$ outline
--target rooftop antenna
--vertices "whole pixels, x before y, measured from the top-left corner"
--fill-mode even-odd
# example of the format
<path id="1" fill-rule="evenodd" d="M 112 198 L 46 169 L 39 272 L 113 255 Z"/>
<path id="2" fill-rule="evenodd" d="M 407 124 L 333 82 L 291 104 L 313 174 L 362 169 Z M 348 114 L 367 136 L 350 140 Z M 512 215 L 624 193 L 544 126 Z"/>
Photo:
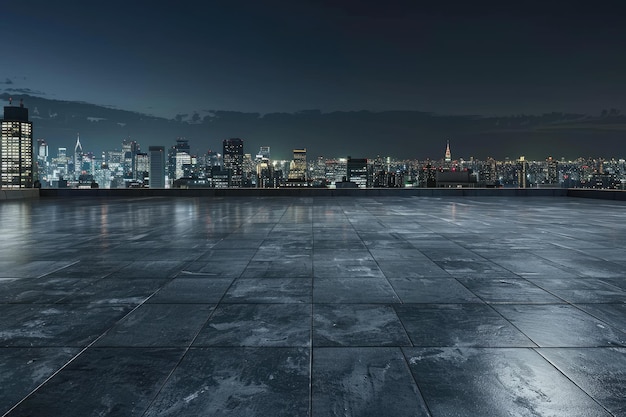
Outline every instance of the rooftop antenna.
<path id="1" fill-rule="evenodd" d="M 23 108 L 24 107 L 23 100 L 24 99 L 20 99 L 20 107 Z"/>

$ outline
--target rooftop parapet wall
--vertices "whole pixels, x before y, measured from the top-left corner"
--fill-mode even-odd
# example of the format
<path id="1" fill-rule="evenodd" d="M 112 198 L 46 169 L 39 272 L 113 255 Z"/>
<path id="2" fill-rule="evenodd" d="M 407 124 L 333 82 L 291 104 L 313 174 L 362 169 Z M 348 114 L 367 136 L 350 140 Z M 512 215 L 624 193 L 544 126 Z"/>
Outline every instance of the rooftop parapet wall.
<path id="1" fill-rule="evenodd" d="M 16 190 L 8 189 L 0 189 L 0 201 L 5 200 L 13 200 L 33 198 L 39 198 L 40 194 L 39 193 L 39 189 L 31 188 L 29 189 L 14 189 Z"/>
<path id="2" fill-rule="evenodd" d="M 287 188 L 269 189 L 238 188 L 226 189 L 78 189 L 48 189 L 22 189 L 16 190 L 0 189 L 0 201 L 34 198 L 127 198 L 150 197 L 272 197 L 276 196 L 289 197 L 381 197 L 385 196 L 396 197 L 572 197 L 622 201 L 626 201 L 626 191 L 618 190 L 595 190 L 591 189 L 531 188 L 524 189 L 510 188 L 495 189 L 491 188 L 473 188 L 453 189 L 431 188 L 406 188 L 402 189 L 382 188 L 356 189 Z"/>
<path id="3" fill-rule="evenodd" d="M 567 196 L 570 197 L 586 198 L 597 199 L 609 200 L 626 201 L 626 190 L 607 190 L 585 189 L 567 189 Z"/>
<path id="4" fill-rule="evenodd" d="M 569 190 L 558 188 L 523 189 L 507 188 L 500 189 L 486 188 L 457 188 L 453 189 L 431 188 L 383 188 L 349 189 L 299 188 L 238 188 L 220 189 L 216 188 L 196 189 L 151 189 L 147 188 L 117 189 L 64 189 L 40 189 L 40 197 L 53 198 L 60 198 L 65 197 L 76 198 L 80 197 L 89 198 L 104 198 L 171 197 L 328 197 L 471 197 L 566 197 Z"/>

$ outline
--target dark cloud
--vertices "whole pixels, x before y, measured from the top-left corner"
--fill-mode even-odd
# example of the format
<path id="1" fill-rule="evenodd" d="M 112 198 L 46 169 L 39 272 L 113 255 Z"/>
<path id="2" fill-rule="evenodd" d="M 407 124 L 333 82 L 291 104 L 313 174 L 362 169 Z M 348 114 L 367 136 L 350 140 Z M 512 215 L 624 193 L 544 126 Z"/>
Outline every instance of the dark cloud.
<path id="1" fill-rule="evenodd" d="M 13 81 L 11 79 L 7 78 L 6 79 L 4 82 L 0 82 L 0 84 L 8 85 L 12 85 L 13 83 Z"/>
<path id="2" fill-rule="evenodd" d="M 9 93 L 22 94 L 45 95 L 47 94 L 41 91 L 35 90 L 28 88 L 7 88 L 3 90 Z"/>

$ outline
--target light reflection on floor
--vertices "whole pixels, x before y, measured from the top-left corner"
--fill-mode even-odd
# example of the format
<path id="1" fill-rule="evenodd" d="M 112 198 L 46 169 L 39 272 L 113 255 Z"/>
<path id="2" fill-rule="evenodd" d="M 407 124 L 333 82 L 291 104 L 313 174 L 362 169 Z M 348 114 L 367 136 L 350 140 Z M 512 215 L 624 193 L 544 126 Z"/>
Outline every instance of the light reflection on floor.
<path id="1" fill-rule="evenodd" d="M 520 198 L 243 198 L 44 199 L 0 202 L 0 415 L 113 416 L 251 415 L 312 416 L 611 416 L 626 414 L 626 203 L 558 197 Z"/>

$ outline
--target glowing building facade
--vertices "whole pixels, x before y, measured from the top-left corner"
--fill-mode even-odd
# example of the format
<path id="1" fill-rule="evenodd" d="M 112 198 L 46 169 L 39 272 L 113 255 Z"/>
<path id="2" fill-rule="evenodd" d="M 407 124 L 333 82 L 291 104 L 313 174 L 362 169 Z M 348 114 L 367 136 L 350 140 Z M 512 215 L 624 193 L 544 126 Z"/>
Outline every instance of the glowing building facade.
<path id="1" fill-rule="evenodd" d="M 19 107 L 11 105 L 4 107 L 4 117 L 2 122 L 0 144 L 0 188 L 29 188 L 33 187 L 33 166 L 34 168 L 32 133 L 32 124 L 28 119 L 28 110 L 21 103 Z"/>

